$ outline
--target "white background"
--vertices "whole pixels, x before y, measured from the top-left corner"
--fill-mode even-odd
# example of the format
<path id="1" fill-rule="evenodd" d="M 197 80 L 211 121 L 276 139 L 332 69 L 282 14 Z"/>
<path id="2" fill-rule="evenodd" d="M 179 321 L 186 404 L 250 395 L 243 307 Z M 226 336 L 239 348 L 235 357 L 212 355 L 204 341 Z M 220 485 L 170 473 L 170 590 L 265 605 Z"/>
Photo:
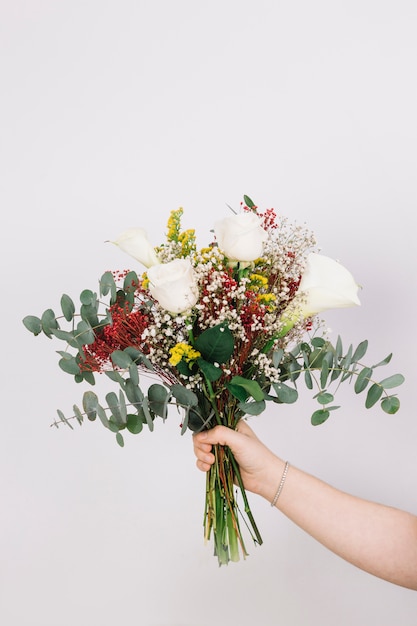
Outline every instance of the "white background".
<path id="1" fill-rule="evenodd" d="M 315 405 L 306 393 L 294 407 L 271 410 L 251 422 L 257 433 L 281 456 L 344 490 L 417 513 L 417 418 L 413 401 L 415 336 L 416 109 L 417 6 L 413 0 L 223 1 L 0 0 L 1 119 L 0 172 L 2 284 L 2 397 L 0 451 L 0 622 L 6 626 L 212 626 L 276 626 L 416 626 L 417 594 L 367 575 L 333 555 L 257 497 L 250 499 L 265 545 L 250 549 L 249 559 L 220 569 L 201 536 L 205 477 L 195 469 L 190 436 L 180 437 L 176 413 L 153 433 L 127 437 L 124 450 L 98 422 L 70 430 L 49 428 L 58 407 L 70 415 L 73 402 L 80 402 L 83 390 L 58 368 L 55 342 L 28 334 L 20 320 L 55 307 L 64 291 L 76 299 L 83 288 L 95 288 L 104 270 L 131 267 L 130 259 L 106 241 L 130 226 L 145 226 L 155 244 L 163 240 L 169 210 L 185 207 L 184 226 L 195 227 L 203 245 L 215 220 L 227 215 L 226 203 L 237 207 L 245 192 L 262 208 L 272 207 L 314 230 L 323 252 L 344 262 L 362 285 L 361 308 L 327 313 L 326 321 L 347 343 L 370 339 L 368 364 L 395 352 L 392 364 L 380 372 L 382 377 L 400 371 L 408 378 L 400 390 L 402 410 L 394 417 L 362 407 L 365 399 L 342 387 L 337 399 L 344 405 L 324 426 L 313 428 L 308 419 Z M 103 395 L 114 388 L 109 381 L 100 382 Z"/>

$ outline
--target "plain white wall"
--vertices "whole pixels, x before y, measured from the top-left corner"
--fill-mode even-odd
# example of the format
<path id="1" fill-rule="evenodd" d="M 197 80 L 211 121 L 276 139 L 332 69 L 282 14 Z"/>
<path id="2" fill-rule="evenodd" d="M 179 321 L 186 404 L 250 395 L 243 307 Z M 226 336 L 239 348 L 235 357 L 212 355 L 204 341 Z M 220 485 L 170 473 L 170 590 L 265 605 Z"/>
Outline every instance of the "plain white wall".
<path id="1" fill-rule="evenodd" d="M 83 288 L 94 288 L 104 270 L 131 267 L 130 260 L 104 241 L 132 225 L 145 225 L 155 242 L 162 241 L 169 210 L 184 206 L 184 225 L 196 228 L 203 244 L 213 223 L 247 193 L 262 207 L 271 206 L 314 230 L 324 253 L 342 260 L 363 286 L 361 308 L 328 313 L 326 321 L 347 343 L 370 339 L 369 362 L 395 351 L 385 375 L 400 371 L 408 378 L 400 391 L 402 410 L 392 418 L 376 408 L 368 412 L 350 388 L 339 390 L 343 409 L 324 425 L 313 429 L 308 420 L 315 403 L 306 396 L 294 407 L 270 410 L 253 421 L 253 426 L 270 447 L 295 464 L 352 493 L 417 512 L 417 420 L 412 395 L 414 385 L 415 311 L 416 109 L 417 6 L 412 0 L 222 1 L 0 0 L 1 126 L 0 198 L 2 227 L 2 399 L 0 449 L 1 504 L 0 621 L 6 626 L 211 626 L 248 625 L 277 626 L 416 626 L 417 594 L 372 577 L 339 560 L 258 498 L 250 499 L 265 542 L 245 561 L 220 569 L 201 536 L 205 477 L 195 469 L 189 434 L 180 437 L 176 414 L 152 433 L 128 437 L 123 450 L 99 423 L 58 431 L 49 427 L 58 407 L 69 413 L 84 391 L 58 369 L 54 343 L 26 332 L 20 319 L 58 305 L 63 291 L 76 298 Z M 113 387 L 105 381 L 99 382 L 103 395 Z"/>

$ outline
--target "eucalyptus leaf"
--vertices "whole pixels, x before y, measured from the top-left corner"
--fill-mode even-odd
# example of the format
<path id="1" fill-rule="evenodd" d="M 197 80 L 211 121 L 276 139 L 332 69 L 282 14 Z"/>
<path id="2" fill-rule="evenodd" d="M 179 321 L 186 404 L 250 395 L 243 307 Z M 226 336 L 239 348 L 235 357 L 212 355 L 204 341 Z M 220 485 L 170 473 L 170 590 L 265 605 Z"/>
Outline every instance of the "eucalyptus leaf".
<path id="1" fill-rule="evenodd" d="M 142 391 L 139 386 L 134 384 L 132 380 L 128 378 L 125 381 L 123 387 L 126 395 L 130 403 L 135 406 L 137 405 L 141 406 L 144 399 L 144 395 Z"/>
<path id="2" fill-rule="evenodd" d="M 86 289 L 81 292 L 80 296 L 80 300 L 83 305 L 92 305 L 94 302 L 96 298 L 96 294 L 94 294 L 91 290 L 87 289 Z"/>
<path id="3" fill-rule="evenodd" d="M 373 372 L 371 368 L 367 367 L 364 367 L 359 374 L 355 382 L 354 389 L 357 394 L 363 391 L 367 386 L 370 381 Z"/>
<path id="4" fill-rule="evenodd" d="M 86 320 L 82 320 L 77 324 L 76 333 L 76 338 L 84 345 L 88 345 L 94 343 L 95 339 L 95 334 L 90 324 Z"/>
<path id="5" fill-rule="evenodd" d="M 122 415 L 120 408 L 119 398 L 115 392 L 110 392 L 106 394 L 106 401 L 113 417 L 117 424 L 124 424 L 125 422 Z"/>
<path id="6" fill-rule="evenodd" d="M 63 294 L 60 301 L 61 309 L 65 318 L 68 322 L 71 322 L 74 316 L 75 310 L 75 306 L 73 300 L 67 294 Z"/>
<path id="7" fill-rule="evenodd" d="M 393 355 L 391 352 L 386 358 L 379 362 L 375 365 L 372 366 L 373 369 L 377 367 L 383 366 L 387 364 L 391 361 Z"/>
<path id="8" fill-rule="evenodd" d="M 260 401 L 250 402 L 240 402 L 237 407 L 244 413 L 250 415 L 259 415 L 265 410 L 266 406 L 265 400 Z"/>
<path id="9" fill-rule="evenodd" d="M 334 396 L 330 393 L 324 391 L 317 394 L 316 398 L 319 403 L 323 405 L 324 405 L 328 404 L 334 400 Z"/>
<path id="10" fill-rule="evenodd" d="M 110 427 L 110 423 L 105 410 L 100 404 L 97 404 L 96 411 L 97 409 L 97 414 L 102 424 L 107 428 L 111 429 Z"/>
<path id="11" fill-rule="evenodd" d="M 139 434 L 143 429 L 143 421 L 140 415 L 138 414 L 129 414 L 127 415 L 126 426 L 127 430 L 132 434 Z"/>
<path id="12" fill-rule="evenodd" d="M 172 394 L 180 405 L 184 407 L 189 406 L 198 406 L 198 398 L 196 394 L 192 391 L 186 388 L 180 384 L 173 384 L 170 388 Z"/>
<path id="13" fill-rule="evenodd" d="M 402 374 L 396 374 L 382 380 L 379 384 L 385 389 L 390 389 L 396 387 L 400 385 L 404 382 L 405 378 Z"/>
<path id="14" fill-rule="evenodd" d="M 62 422 L 66 425 L 71 429 L 73 430 L 73 426 L 65 416 L 61 410 L 57 409 L 57 413 L 59 417 L 61 422 Z"/>
<path id="15" fill-rule="evenodd" d="M 72 375 L 75 375 L 80 373 L 80 369 L 78 365 L 74 356 L 70 356 L 70 358 L 64 357 L 66 358 L 61 358 L 58 363 L 60 368 L 65 372 Z"/>
<path id="16" fill-rule="evenodd" d="M 87 414 L 87 418 L 91 421 L 95 421 L 97 413 L 97 408 L 99 404 L 97 395 L 91 391 L 86 391 L 83 395 L 83 400 L 82 400 L 84 412 Z"/>
<path id="17" fill-rule="evenodd" d="M 132 362 L 132 359 L 127 352 L 128 351 L 114 350 L 110 356 L 112 362 L 116 366 L 122 369 L 128 369 Z"/>
<path id="18" fill-rule="evenodd" d="M 26 328 L 32 333 L 36 336 L 40 334 L 42 331 L 42 326 L 40 318 L 39 318 L 35 316 L 29 315 L 25 317 L 24 317 L 22 321 Z"/>
<path id="19" fill-rule="evenodd" d="M 118 444 L 120 447 L 124 447 L 124 439 L 121 433 L 119 432 L 117 432 L 116 435 L 116 440 Z"/>
<path id="20" fill-rule="evenodd" d="M 116 370 L 106 370 L 104 373 L 109 379 L 120 384 L 124 384 L 125 380 L 121 374 Z"/>
<path id="21" fill-rule="evenodd" d="M 167 411 L 167 406 L 170 396 L 170 394 L 167 389 L 163 385 L 157 384 L 152 384 L 148 389 L 147 393 L 148 397 L 149 405 L 153 412 L 164 419 L 166 419 Z"/>
<path id="22" fill-rule="evenodd" d="M 148 400 L 146 397 L 143 399 L 142 406 L 143 414 L 144 414 L 149 430 L 152 431 L 154 430 L 153 418 L 148 404 Z"/>
<path id="23" fill-rule="evenodd" d="M 381 406 L 384 411 L 385 412 L 389 414 L 394 414 L 399 410 L 400 406 L 400 402 L 397 396 L 390 396 L 388 397 L 383 399 L 381 403 Z"/>
<path id="24" fill-rule="evenodd" d="M 114 278 L 113 273 L 107 270 L 102 276 L 99 282 L 100 292 L 101 296 L 106 296 L 110 291 L 111 295 L 111 299 L 113 303 L 116 295 L 116 284 Z"/>
<path id="25" fill-rule="evenodd" d="M 291 404 L 295 402 L 298 398 L 298 392 L 295 388 L 290 387 L 284 383 L 280 382 L 281 383 L 274 383 L 272 385 L 277 396 L 281 402 L 287 404 Z"/>
<path id="26" fill-rule="evenodd" d="M 368 346 L 368 341 L 364 339 L 357 347 L 352 357 L 352 362 L 356 362 L 360 360 L 365 354 L 367 350 Z"/>
<path id="27" fill-rule="evenodd" d="M 59 325 L 56 319 L 54 311 L 51 309 L 46 309 L 42 315 L 41 319 L 41 323 L 42 329 L 45 335 L 50 339 L 52 335 L 52 331 L 59 328 Z"/>
<path id="28" fill-rule="evenodd" d="M 319 409 L 314 412 L 311 417 L 311 424 L 314 426 L 323 424 L 328 418 L 329 418 L 330 414 L 329 410 L 325 409 Z"/>
<path id="29" fill-rule="evenodd" d="M 138 287 L 139 281 L 137 274 L 135 271 L 129 271 L 125 277 L 123 286 L 125 291 L 128 292 L 132 291 L 134 293 Z"/>
<path id="30" fill-rule="evenodd" d="M 81 425 L 84 417 L 78 406 L 74 404 L 73 407 L 73 411 L 76 418 L 79 424 Z"/>
<path id="31" fill-rule="evenodd" d="M 367 393 L 367 396 L 365 402 L 365 407 L 368 409 L 375 405 L 381 397 L 383 392 L 383 387 L 377 383 L 374 383 L 369 389 Z"/>

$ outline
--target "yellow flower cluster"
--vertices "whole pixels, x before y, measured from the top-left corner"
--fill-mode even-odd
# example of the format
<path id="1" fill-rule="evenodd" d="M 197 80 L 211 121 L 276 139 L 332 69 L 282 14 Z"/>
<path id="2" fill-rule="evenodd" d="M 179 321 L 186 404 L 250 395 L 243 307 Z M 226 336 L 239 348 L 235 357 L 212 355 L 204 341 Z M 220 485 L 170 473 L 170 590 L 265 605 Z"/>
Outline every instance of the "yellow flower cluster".
<path id="1" fill-rule="evenodd" d="M 196 244 L 195 229 L 189 229 L 181 232 L 181 218 L 183 214 L 183 208 L 178 208 L 180 209 L 171 211 L 167 225 L 167 241 L 174 242 L 180 244 L 181 247 L 180 256 L 184 258 L 193 255 L 196 251 Z"/>
<path id="2" fill-rule="evenodd" d="M 143 289 L 148 289 L 149 285 L 149 279 L 147 273 L 148 272 L 143 272 L 142 276 L 141 277 L 141 285 Z"/>
<path id="3" fill-rule="evenodd" d="M 167 224 L 168 231 L 167 236 L 168 241 L 173 241 L 178 242 L 180 233 L 181 223 L 181 218 L 183 214 L 183 208 L 179 208 L 178 210 L 174 210 L 170 212 L 170 215 Z"/>
<path id="4" fill-rule="evenodd" d="M 183 257 L 190 256 L 195 253 L 196 249 L 196 244 L 195 229 L 189 229 L 179 234 L 178 241 L 181 245 L 181 253 Z"/>
<path id="5" fill-rule="evenodd" d="M 259 291 L 268 287 L 268 279 L 264 276 L 260 274 L 255 273 L 251 273 L 249 277 L 250 281 L 249 288 L 254 291 Z"/>
<path id="6" fill-rule="evenodd" d="M 262 304 L 268 307 L 271 312 L 274 308 L 276 300 L 276 296 L 272 293 L 267 293 L 265 294 L 258 294 L 257 296 L 257 300 Z"/>
<path id="7" fill-rule="evenodd" d="M 175 367 L 183 359 L 187 364 L 201 356 L 201 353 L 195 350 L 188 344 L 181 342 L 177 344 L 172 348 L 170 350 L 171 358 L 170 356 L 169 363 Z"/>

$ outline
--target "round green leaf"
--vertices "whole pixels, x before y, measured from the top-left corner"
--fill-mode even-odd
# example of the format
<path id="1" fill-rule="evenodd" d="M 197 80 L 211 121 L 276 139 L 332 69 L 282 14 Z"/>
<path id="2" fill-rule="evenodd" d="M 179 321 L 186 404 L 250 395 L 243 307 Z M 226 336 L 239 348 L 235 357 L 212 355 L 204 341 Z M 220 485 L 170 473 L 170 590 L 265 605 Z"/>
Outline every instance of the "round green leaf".
<path id="1" fill-rule="evenodd" d="M 394 414 L 399 410 L 400 406 L 400 402 L 397 396 L 390 396 L 386 398 L 381 402 L 381 406 L 384 411 L 385 412 L 389 414 Z"/>
<path id="2" fill-rule="evenodd" d="M 28 315 L 30 316 L 27 316 L 22 320 L 25 327 L 36 336 L 42 332 L 42 326 L 40 318 L 39 318 L 35 316 Z"/>
<path id="3" fill-rule="evenodd" d="M 95 302 L 96 296 L 91 290 L 87 289 L 81 292 L 80 296 L 80 300 L 82 304 L 87 305 L 91 305 Z"/>
<path id="4" fill-rule="evenodd" d="M 330 414 L 329 410 L 323 409 L 321 409 L 314 412 L 311 417 L 311 423 L 313 426 L 322 424 L 323 423 L 327 420 Z"/>
<path id="5" fill-rule="evenodd" d="M 126 427 L 128 431 L 132 434 L 138 434 L 142 431 L 143 427 L 143 421 L 140 415 L 136 414 L 128 414 L 127 417 Z"/>

